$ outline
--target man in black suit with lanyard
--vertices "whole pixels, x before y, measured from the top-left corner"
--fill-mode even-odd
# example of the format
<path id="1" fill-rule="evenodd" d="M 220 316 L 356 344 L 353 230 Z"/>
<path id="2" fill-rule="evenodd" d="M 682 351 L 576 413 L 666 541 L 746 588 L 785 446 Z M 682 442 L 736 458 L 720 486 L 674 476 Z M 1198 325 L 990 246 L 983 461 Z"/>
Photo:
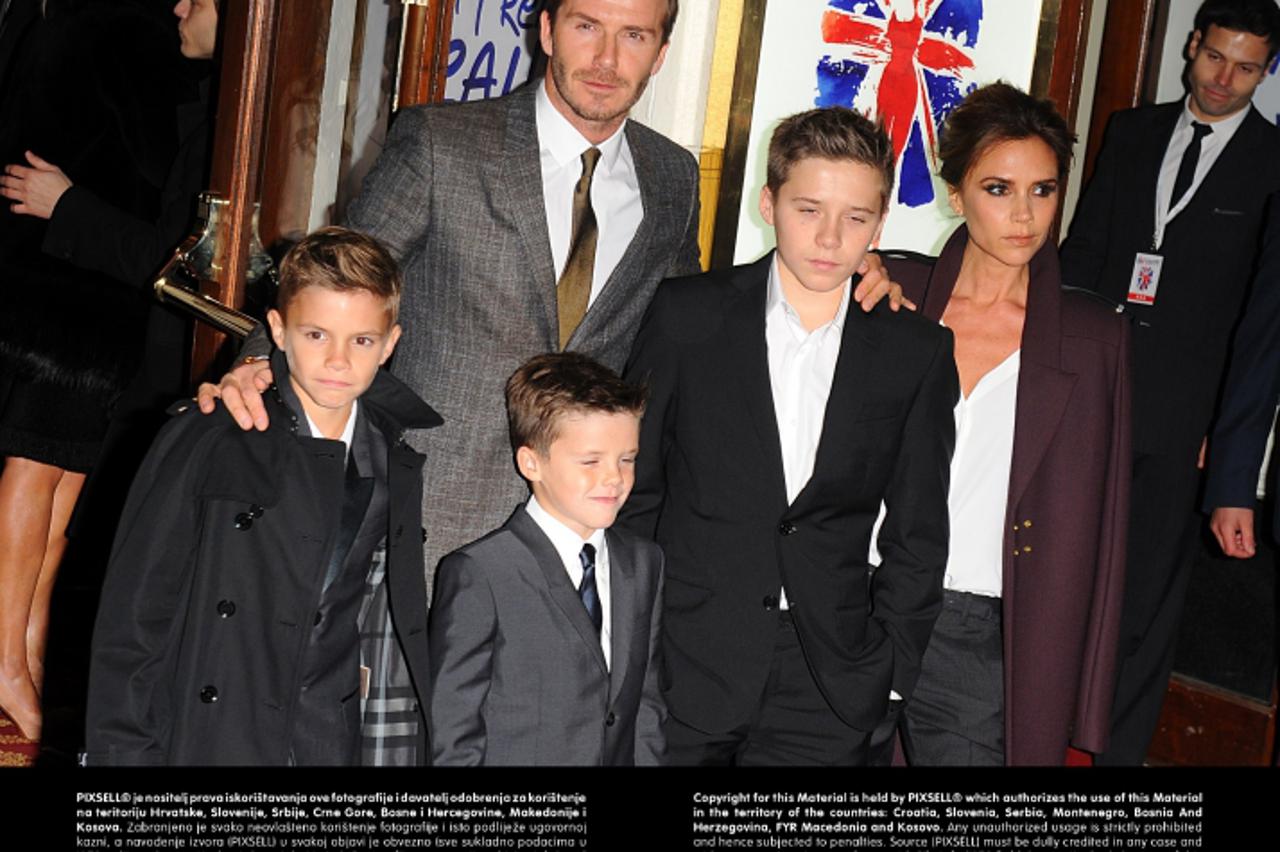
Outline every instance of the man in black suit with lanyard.
<path id="1" fill-rule="evenodd" d="M 1084 192 L 1061 255 L 1065 283 L 1098 291 L 1133 315 L 1134 465 L 1126 587 L 1110 748 L 1096 759 L 1102 765 L 1141 764 L 1156 726 L 1171 670 L 1197 526 L 1194 513 L 1199 476 L 1198 462 L 1213 413 L 1231 337 L 1246 292 L 1269 196 L 1280 189 L 1280 133 L 1249 104 L 1280 44 L 1280 9 L 1274 0 L 1207 0 L 1198 11 L 1188 48 L 1187 99 L 1112 115 L 1092 180 Z"/>

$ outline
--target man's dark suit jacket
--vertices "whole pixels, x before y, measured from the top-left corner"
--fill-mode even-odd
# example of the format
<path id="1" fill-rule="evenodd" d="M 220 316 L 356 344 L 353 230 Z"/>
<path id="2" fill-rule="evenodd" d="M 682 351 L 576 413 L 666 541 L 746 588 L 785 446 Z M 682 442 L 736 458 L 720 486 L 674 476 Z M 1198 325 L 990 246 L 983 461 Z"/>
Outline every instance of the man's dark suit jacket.
<path id="1" fill-rule="evenodd" d="M 1230 341 L 1249 281 L 1268 195 L 1280 188 L 1280 132 L 1252 108 L 1187 205 L 1167 226 L 1159 254 L 1165 257 L 1155 305 L 1126 305 L 1137 321 L 1133 336 L 1134 450 L 1138 453 L 1193 453 L 1208 430 Z M 1111 118 L 1093 177 L 1082 196 L 1060 254 L 1064 283 L 1092 290 L 1125 305 L 1136 253 L 1152 251 L 1157 180 L 1163 157 L 1183 106 L 1183 101 L 1118 112 Z"/>
<path id="2" fill-rule="evenodd" d="M 1256 485 L 1280 392 L 1280 194 L 1272 196 L 1267 217 L 1266 234 L 1250 296 L 1233 344 L 1230 368 L 1224 387 L 1221 409 L 1210 441 L 1208 474 L 1203 505 L 1207 512 L 1219 507 L 1253 508 L 1255 501 Z M 1274 534 L 1280 540 L 1280 516 L 1276 516 Z"/>
<path id="3" fill-rule="evenodd" d="M 502 528 L 446 557 L 438 569 L 430 622 L 432 686 L 431 733 L 434 765 L 657 765 L 665 753 L 662 727 L 666 714 L 659 686 L 661 617 L 662 555 L 654 543 L 613 531 L 606 532 L 610 575 L 611 666 L 606 667 L 600 640 L 553 544 L 521 506 Z"/>
<path id="4" fill-rule="evenodd" d="M 827 702 L 846 724 L 870 732 L 886 713 L 890 689 L 909 695 L 940 604 L 948 538 L 947 493 L 958 387 L 950 331 L 910 313 L 895 314 L 883 305 L 866 315 L 854 305 L 848 312 L 811 480 L 788 506 L 767 356 L 764 318 L 772 254 L 749 266 L 662 283 L 642 324 L 627 372 L 629 379 L 649 383 L 651 398 L 642 425 L 636 483 L 621 521 L 631 530 L 655 537 L 666 553 L 664 656 L 670 681 L 665 693 L 670 713 L 682 722 L 712 734 L 744 724 L 759 706 L 769 672 L 777 626 L 778 593 L 784 586 L 806 659 Z M 869 539 L 883 499 L 889 509 L 878 540 L 884 562 L 871 579 L 868 562 Z"/>

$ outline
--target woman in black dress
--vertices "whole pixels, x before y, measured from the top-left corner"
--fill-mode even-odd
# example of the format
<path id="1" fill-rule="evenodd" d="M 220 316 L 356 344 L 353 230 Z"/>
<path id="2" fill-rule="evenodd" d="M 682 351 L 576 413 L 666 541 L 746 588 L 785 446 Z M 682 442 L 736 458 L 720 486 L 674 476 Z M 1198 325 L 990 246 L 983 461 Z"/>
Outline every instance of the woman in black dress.
<path id="1" fill-rule="evenodd" d="M 54 578 L 67 543 L 66 528 L 89 470 L 97 461 L 113 410 L 141 362 L 142 342 L 164 325 L 148 319 L 150 298 L 145 284 L 184 232 L 200 177 L 204 131 L 182 120 L 183 104 L 198 100 L 194 75 L 180 53 L 171 0 L 43 0 L 38 16 L 12 54 L 0 99 L 0 192 L 8 201 L 0 210 L 0 433 L 0 705 L 29 739 L 38 740 L 41 729 L 40 696 L 49 605 Z M 203 122 L 203 107 L 187 112 Z"/>

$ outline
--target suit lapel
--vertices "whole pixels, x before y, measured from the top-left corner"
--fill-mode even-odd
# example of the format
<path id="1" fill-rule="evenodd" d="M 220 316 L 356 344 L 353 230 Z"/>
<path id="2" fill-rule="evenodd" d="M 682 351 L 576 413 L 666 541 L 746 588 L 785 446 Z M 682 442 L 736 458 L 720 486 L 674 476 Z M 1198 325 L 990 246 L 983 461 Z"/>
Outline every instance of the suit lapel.
<path id="1" fill-rule="evenodd" d="M 862 311 L 851 298 L 842 332 L 840 348 L 824 413 L 823 425 L 815 455 L 812 474 L 793 502 L 794 506 L 802 505 L 815 482 L 821 480 L 824 472 L 839 468 L 830 459 L 831 454 L 846 452 L 844 438 L 852 429 L 860 401 L 867 398 L 870 387 L 878 381 L 893 381 L 891 372 L 878 363 L 882 333 L 875 316 Z"/>
<path id="2" fill-rule="evenodd" d="M 542 308 L 542 320 L 549 340 L 558 340 L 558 318 L 554 261 L 551 253 L 542 183 L 540 151 L 536 122 L 536 83 L 508 96 L 505 149 L 496 157 L 498 176 L 495 184 L 502 203 L 513 218 L 530 264 L 529 274 Z"/>
<path id="3" fill-rule="evenodd" d="M 533 519 L 520 506 L 508 522 L 508 527 L 528 549 L 545 583 L 552 600 L 588 647 L 603 676 L 608 677 L 608 668 L 605 662 L 599 636 L 591 622 L 582 601 L 567 574 L 557 551 Z"/>
<path id="4" fill-rule="evenodd" d="M 1013 507 L 1020 500 L 1053 438 L 1068 404 L 1077 376 L 1061 368 L 1061 278 L 1056 247 L 1048 240 L 1031 261 L 1027 309 L 1022 336 L 1008 505 Z M 954 289 L 968 241 L 967 226 L 962 224 L 948 240 L 932 272 L 922 314 L 931 320 L 940 321 Z"/>
<path id="5" fill-rule="evenodd" d="M 623 130 L 635 169 L 642 205 L 642 219 L 626 250 L 569 340 L 567 348 L 578 348 L 582 339 L 592 339 L 606 319 L 616 314 L 615 306 L 622 300 L 630 296 L 630 292 L 651 270 L 655 259 L 650 249 L 656 223 L 669 220 L 672 215 L 667 197 L 659 191 L 660 173 L 650 151 L 632 130 L 633 123 L 628 121 Z"/>
<path id="6" fill-rule="evenodd" d="M 1061 281 L 1057 251 L 1050 240 L 1031 261 L 1028 300 L 1021 344 L 1021 361 L 1018 380 L 1015 427 L 1008 506 L 1016 506 L 1025 492 L 1040 462 L 1052 441 L 1070 400 L 1077 376 L 1061 368 Z"/>
<path id="7" fill-rule="evenodd" d="M 608 550 L 611 640 L 610 703 L 615 701 L 628 674 L 630 658 L 629 650 L 634 642 L 634 628 L 637 621 L 636 570 L 630 549 L 625 547 L 618 534 L 606 531 L 606 538 Z"/>
<path id="8" fill-rule="evenodd" d="M 1256 180 L 1256 165 L 1249 153 L 1251 149 L 1255 151 L 1259 149 L 1257 132 L 1258 126 L 1255 121 L 1262 123 L 1264 131 L 1270 131 L 1270 127 L 1252 105 L 1244 119 L 1206 174 L 1196 192 L 1198 196 L 1201 190 L 1223 184 L 1246 187 L 1251 180 Z M 1194 207 L 1195 197 L 1179 215 Z"/>
<path id="9" fill-rule="evenodd" d="M 773 398 L 765 334 L 765 313 L 769 277 L 774 255 L 772 251 L 759 261 L 733 271 L 732 284 L 740 292 L 726 310 L 724 361 L 733 367 L 727 371 L 740 385 L 741 395 L 759 444 L 762 475 L 768 478 L 765 492 L 776 494 L 781 504 L 785 506 L 786 491 L 780 441 Z"/>

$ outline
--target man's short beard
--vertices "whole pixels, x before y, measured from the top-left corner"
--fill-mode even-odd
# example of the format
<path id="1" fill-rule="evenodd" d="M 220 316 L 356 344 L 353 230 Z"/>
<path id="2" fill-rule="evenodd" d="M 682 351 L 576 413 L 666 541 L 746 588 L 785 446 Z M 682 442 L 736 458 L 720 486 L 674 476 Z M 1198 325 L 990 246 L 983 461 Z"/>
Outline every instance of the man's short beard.
<path id="1" fill-rule="evenodd" d="M 576 103 L 571 99 L 569 87 L 572 81 L 569 73 L 562 63 L 553 55 L 550 59 L 550 70 L 559 96 L 573 113 L 583 120 L 595 123 L 607 123 L 619 118 L 625 118 L 646 89 L 649 78 L 645 77 L 636 85 L 631 98 L 619 109 L 611 111 L 592 110 L 590 103 Z"/>

